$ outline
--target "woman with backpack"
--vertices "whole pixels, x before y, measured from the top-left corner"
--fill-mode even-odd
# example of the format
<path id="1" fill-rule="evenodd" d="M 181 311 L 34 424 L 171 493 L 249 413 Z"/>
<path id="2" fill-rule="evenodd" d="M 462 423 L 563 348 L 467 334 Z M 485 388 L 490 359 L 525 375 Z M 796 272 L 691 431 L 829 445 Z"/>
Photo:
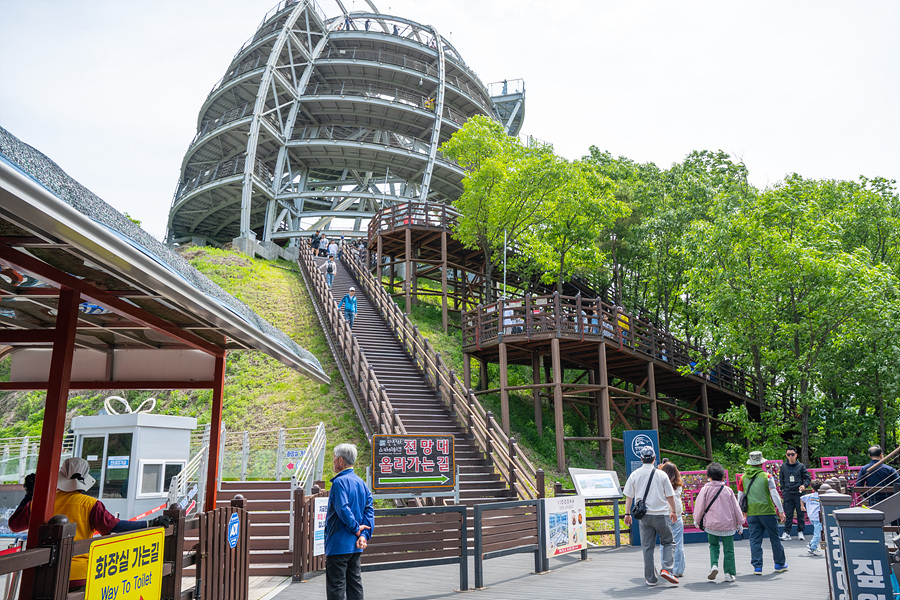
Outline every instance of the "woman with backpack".
<path id="1" fill-rule="evenodd" d="M 784 515 L 781 501 L 776 488 L 774 478 L 762 468 L 766 461 L 759 450 L 750 453 L 747 463 L 748 467 L 738 482 L 738 501 L 749 525 L 750 537 L 751 561 L 756 575 L 762 575 L 762 567 L 763 561 L 762 542 L 765 535 L 769 537 L 775 561 L 774 569 L 777 573 L 787 571 L 785 552 L 778 531 L 778 522 L 784 522 Z"/>
<path id="2" fill-rule="evenodd" d="M 710 549 L 710 561 L 711 567 L 708 577 L 709 581 L 714 581 L 719 573 L 720 542 L 724 555 L 725 582 L 735 582 L 736 569 L 733 537 L 735 533 L 742 533 L 744 518 L 734 492 L 725 483 L 725 469 L 721 464 L 714 462 L 708 465 L 707 470 L 708 481 L 700 491 L 694 502 L 694 522 L 697 527 L 706 532 Z"/>

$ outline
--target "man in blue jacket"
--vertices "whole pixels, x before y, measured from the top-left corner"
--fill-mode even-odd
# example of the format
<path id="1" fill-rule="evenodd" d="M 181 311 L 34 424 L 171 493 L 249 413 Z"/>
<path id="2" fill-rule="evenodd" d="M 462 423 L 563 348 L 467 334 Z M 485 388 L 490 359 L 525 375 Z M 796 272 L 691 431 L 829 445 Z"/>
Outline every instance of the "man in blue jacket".
<path id="1" fill-rule="evenodd" d="M 357 313 L 357 300 L 355 296 L 355 287 L 350 287 L 347 294 L 342 298 L 338 306 L 339 311 L 343 307 L 346 319 L 350 327 L 352 330 L 355 317 Z"/>
<path id="2" fill-rule="evenodd" d="M 898 480 L 898 472 L 892 467 L 886 464 L 882 464 L 875 470 L 871 469 L 884 458 L 883 450 L 880 446 L 876 445 L 868 448 L 868 454 L 870 458 L 870 462 L 861 468 L 856 481 L 856 486 L 876 487 L 889 487 L 894 485 Z M 870 494 L 868 500 L 868 506 L 873 506 L 890 496 L 891 492 Z"/>
<path id="3" fill-rule="evenodd" d="M 364 600 L 360 566 L 361 554 L 366 547 L 374 526 L 374 509 L 372 496 L 362 479 L 355 475 L 352 467 L 357 457 L 357 448 L 351 444 L 340 444 L 334 448 L 333 468 L 335 475 L 331 480 L 325 530 L 326 578 L 327 600 Z"/>

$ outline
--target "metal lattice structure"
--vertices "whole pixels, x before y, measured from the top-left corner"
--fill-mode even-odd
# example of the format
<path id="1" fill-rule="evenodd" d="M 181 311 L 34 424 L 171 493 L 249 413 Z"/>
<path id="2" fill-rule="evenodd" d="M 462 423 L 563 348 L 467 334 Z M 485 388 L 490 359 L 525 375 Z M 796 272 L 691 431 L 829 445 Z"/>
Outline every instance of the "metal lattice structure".
<path id="1" fill-rule="evenodd" d="M 261 251 L 320 229 L 349 236 L 365 236 L 368 221 L 380 207 L 416 199 L 449 203 L 462 193 L 463 169 L 440 154 L 438 148 L 472 116 L 481 114 L 502 121 L 511 135 L 517 135 L 524 117 L 524 86 L 520 80 L 492 84 L 495 98 L 438 29 L 399 17 L 380 14 L 371 1 L 367 12 L 347 12 L 339 0 L 339 15 L 328 18 L 316 2 L 308 0 L 284 0 L 268 13 L 251 39 L 240 48 L 222 79 L 214 86 L 199 112 L 197 133 L 182 162 L 181 175 L 170 212 L 167 237 L 170 243 L 222 243 L 234 240 L 243 251 Z"/>

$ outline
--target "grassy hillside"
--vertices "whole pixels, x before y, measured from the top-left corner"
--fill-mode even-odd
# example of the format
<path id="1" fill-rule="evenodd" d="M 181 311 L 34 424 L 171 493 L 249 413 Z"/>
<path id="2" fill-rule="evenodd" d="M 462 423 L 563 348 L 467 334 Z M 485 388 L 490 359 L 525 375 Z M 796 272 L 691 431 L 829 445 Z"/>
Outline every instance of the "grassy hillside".
<path id="1" fill-rule="evenodd" d="M 369 463 L 368 445 L 325 340 L 299 273 L 291 263 L 256 260 L 229 251 L 206 248 L 189 247 L 182 252 L 191 264 L 316 356 L 331 379 L 331 385 L 318 384 L 258 351 L 231 351 L 227 357 L 224 411 L 224 423 L 228 430 L 258 430 L 312 426 L 325 421 L 329 449 L 338 443 L 349 441 L 359 446 L 361 467 Z M 122 392 L 117 390 L 70 394 L 67 417 L 96 414 L 109 394 L 125 396 L 133 407 L 150 396 L 158 398 L 156 413 L 195 416 L 202 425 L 210 420 L 211 391 Z M 40 435 L 43 418 L 44 392 L 0 394 L 0 437 Z M 8 378 L 8 361 L 0 361 L 0 378 Z"/>

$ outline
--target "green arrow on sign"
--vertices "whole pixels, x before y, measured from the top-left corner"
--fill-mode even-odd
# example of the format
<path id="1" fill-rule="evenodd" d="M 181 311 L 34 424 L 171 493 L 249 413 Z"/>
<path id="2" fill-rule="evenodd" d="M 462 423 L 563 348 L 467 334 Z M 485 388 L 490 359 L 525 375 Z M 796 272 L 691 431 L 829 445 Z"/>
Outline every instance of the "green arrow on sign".
<path id="1" fill-rule="evenodd" d="M 438 476 L 422 476 L 404 477 L 382 478 L 378 479 L 380 484 L 401 484 L 424 483 L 436 483 L 443 484 L 449 482 L 451 479 L 444 475 L 440 475 Z"/>

